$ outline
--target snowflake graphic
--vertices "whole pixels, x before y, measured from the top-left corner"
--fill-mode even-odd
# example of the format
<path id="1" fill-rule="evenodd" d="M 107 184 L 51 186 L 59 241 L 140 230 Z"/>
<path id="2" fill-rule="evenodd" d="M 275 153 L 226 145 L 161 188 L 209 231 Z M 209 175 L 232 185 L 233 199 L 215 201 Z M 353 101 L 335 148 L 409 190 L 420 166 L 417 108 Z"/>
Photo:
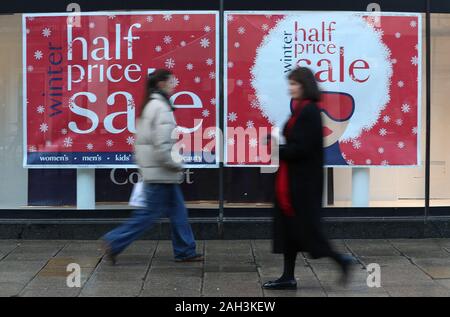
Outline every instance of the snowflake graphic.
<path id="1" fill-rule="evenodd" d="M 199 77 L 195 77 L 194 80 L 195 83 L 200 83 L 201 82 L 201 78 Z"/>
<path id="2" fill-rule="evenodd" d="M 188 15 L 184 15 L 183 17 L 184 21 L 189 21 L 190 20 L 190 16 Z"/>
<path id="3" fill-rule="evenodd" d="M 208 117 L 210 113 L 209 111 L 205 109 L 205 110 L 202 111 L 203 118 L 204 117 Z"/>
<path id="4" fill-rule="evenodd" d="M 373 162 L 369 159 L 366 160 L 366 165 L 371 165 L 372 163 Z"/>
<path id="5" fill-rule="evenodd" d="M 401 110 L 403 111 L 401 112 L 408 113 L 410 112 L 410 105 L 408 104 L 403 104 Z"/>
<path id="6" fill-rule="evenodd" d="M 185 41 L 181 41 L 180 44 L 181 47 L 185 47 L 186 46 L 186 42 Z"/>
<path id="7" fill-rule="evenodd" d="M 68 132 L 68 130 L 64 128 L 61 130 L 61 134 L 64 135 L 66 135 Z"/>
<path id="8" fill-rule="evenodd" d="M 171 83 L 174 88 L 178 87 L 180 83 L 180 80 L 176 77 L 172 77 Z"/>
<path id="9" fill-rule="evenodd" d="M 146 19 L 146 21 L 150 23 L 153 22 L 154 19 L 153 16 L 148 16 Z"/>
<path id="10" fill-rule="evenodd" d="M 235 140 L 233 138 L 229 138 L 227 142 L 228 144 L 228 145 L 232 146 L 235 145 Z"/>
<path id="11" fill-rule="evenodd" d="M 216 76 L 215 72 L 210 72 L 209 75 L 210 80 L 211 79 L 215 79 L 216 77 Z"/>
<path id="12" fill-rule="evenodd" d="M 190 71 L 192 71 L 194 67 L 192 63 L 190 63 L 186 65 L 186 69 Z"/>
<path id="13" fill-rule="evenodd" d="M 267 31 L 269 28 L 270 27 L 266 24 L 263 24 L 261 27 L 263 31 Z"/>
<path id="14" fill-rule="evenodd" d="M 216 98 L 211 98 L 210 101 L 211 105 L 216 105 Z"/>
<path id="15" fill-rule="evenodd" d="M 72 147 L 73 143 L 73 139 L 70 137 L 66 137 L 68 138 L 65 138 L 63 142 L 63 146 L 67 148 L 70 147 Z"/>
<path id="16" fill-rule="evenodd" d="M 345 161 L 346 159 L 346 153 L 344 152 L 342 152 L 342 156 Z"/>
<path id="17" fill-rule="evenodd" d="M 211 27 L 207 25 L 206 25 L 203 30 L 205 31 L 203 32 L 210 32 L 211 31 Z"/>
<path id="18" fill-rule="evenodd" d="M 243 85 L 243 81 L 239 79 L 239 80 L 236 81 L 236 85 L 238 86 L 242 86 Z"/>
<path id="19" fill-rule="evenodd" d="M 417 26 L 417 22 L 414 20 L 413 19 L 410 23 L 410 25 L 413 29 L 414 28 Z"/>
<path id="20" fill-rule="evenodd" d="M 352 160 L 347 160 L 347 164 L 350 165 L 354 165 L 354 161 Z"/>
<path id="21" fill-rule="evenodd" d="M 201 38 L 200 44 L 202 48 L 207 48 L 210 46 L 210 42 L 209 39 L 205 38 L 203 38 L 202 40 Z"/>
<path id="22" fill-rule="evenodd" d="M 162 51 L 162 47 L 160 46 L 156 46 L 155 49 L 156 52 L 161 52 Z"/>
<path id="23" fill-rule="evenodd" d="M 240 43 L 239 42 L 235 42 L 234 45 L 235 48 L 239 48 L 240 47 Z"/>
<path id="24" fill-rule="evenodd" d="M 378 149 L 378 153 L 383 154 L 384 152 L 384 148 L 383 147 L 379 147 Z"/>
<path id="25" fill-rule="evenodd" d="M 36 152 L 37 150 L 38 149 L 34 146 L 30 146 L 29 148 L 29 152 Z"/>
<path id="26" fill-rule="evenodd" d="M 166 21 L 171 21 L 172 19 L 172 15 L 171 14 L 167 14 L 163 16 L 163 19 Z"/>
<path id="27" fill-rule="evenodd" d="M 391 119 L 390 116 L 386 115 L 383 117 L 383 122 L 385 123 L 389 123 Z"/>
<path id="28" fill-rule="evenodd" d="M 361 147 L 361 142 L 358 140 L 353 140 L 352 145 L 354 149 L 360 149 Z"/>
<path id="29" fill-rule="evenodd" d="M 31 34 L 29 33 L 31 32 L 29 28 L 27 28 L 26 31 L 27 34 Z"/>
<path id="30" fill-rule="evenodd" d="M 418 44 L 415 45 L 415 50 L 418 50 Z"/>
<path id="31" fill-rule="evenodd" d="M 108 18 L 109 19 L 113 20 L 114 19 L 117 17 L 114 15 L 109 15 Z"/>
<path id="32" fill-rule="evenodd" d="M 269 14 L 264 16 L 267 17 L 265 18 L 269 19 L 273 16 Z"/>
<path id="33" fill-rule="evenodd" d="M 245 34 L 246 30 L 244 27 L 239 27 L 238 30 L 238 34 L 242 35 Z"/>
<path id="34" fill-rule="evenodd" d="M 397 83 L 398 87 L 403 88 L 405 84 L 404 83 L 403 81 L 400 81 Z"/>
<path id="35" fill-rule="evenodd" d="M 27 67 L 28 72 L 33 72 L 34 71 L 34 67 L 31 65 Z"/>
<path id="36" fill-rule="evenodd" d="M 30 21 L 34 21 L 36 19 L 33 17 L 28 17 L 29 22 Z"/>
<path id="37" fill-rule="evenodd" d="M 386 136 L 387 134 L 387 130 L 383 128 L 379 130 L 379 135 L 382 136 Z"/>
<path id="38" fill-rule="evenodd" d="M 42 114 L 45 112 L 45 108 L 41 105 L 37 107 L 36 110 L 37 113 Z"/>
<path id="39" fill-rule="evenodd" d="M 106 145 L 109 147 L 111 147 L 115 144 L 114 143 L 113 141 L 109 139 L 109 140 L 106 141 Z"/>
<path id="40" fill-rule="evenodd" d="M 89 28 L 94 29 L 95 27 L 96 26 L 94 22 L 92 22 L 89 24 Z"/>
<path id="41" fill-rule="evenodd" d="M 398 60 L 397 62 L 397 59 L 394 58 L 391 60 L 392 64 L 397 64 Z"/>
<path id="42" fill-rule="evenodd" d="M 208 58 L 206 61 L 206 64 L 209 66 L 213 65 L 214 61 L 212 58 Z"/>
<path id="43" fill-rule="evenodd" d="M 229 62 L 228 63 L 228 68 L 233 68 L 234 67 L 234 63 L 231 61 Z"/>
<path id="44" fill-rule="evenodd" d="M 395 33 L 395 36 L 397 39 L 401 37 L 401 33 L 400 32 L 396 32 L 398 33 Z"/>
<path id="45" fill-rule="evenodd" d="M 43 122 L 40 126 L 40 130 L 43 134 L 44 133 L 48 131 L 48 124 L 44 123 Z"/>
<path id="46" fill-rule="evenodd" d="M 403 149 L 405 147 L 405 143 L 401 141 L 400 142 L 399 141 L 397 145 L 399 149 Z"/>
<path id="47" fill-rule="evenodd" d="M 41 60 L 43 57 L 43 52 L 39 50 L 37 50 L 34 54 L 34 58 L 37 60 Z"/>
<path id="48" fill-rule="evenodd" d="M 252 138 L 251 140 L 250 138 L 249 145 L 249 146 L 253 148 L 257 147 L 258 143 L 258 142 L 256 138 Z"/>
<path id="49" fill-rule="evenodd" d="M 133 145 L 135 142 L 135 138 L 132 136 L 128 136 L 130 137 L 127 137 L 126 141 L 128 145 Z"/>
<path id="50" fill-rule="evenodd" d="M 88 143 L 90 144 L 87 144 L 86 148 L 89 150 L 93 150 L 94 147 L 92 143 Z"/>
<path id="51" fill-rule="evenodd" d="M 235 122 L 236 121 L 238 117 L 236 113 L 234 112 L 232 112 L 228 114 L 228 120 L 232 122 Z"/>
<path id="52" fill-rule="evenodd" d="M 396 125 L 401 126 L 403 125 L 403 120 L 402 119 L 398 119 L 395 121 Z"/>
<path id="53" fill-rule="evenodd" d="M 381 163 L 381 165 L 385 166 L 389 165 L 389 162 L 387 160 L 383 160 Z"/>
<path id="54" fill-rule="evenodd" d="M 417 66 L 419 61 L 417 56 L 415 56 L 411 58 L 411 64 L 415 66 Z"/>
<path id="55" fill-rule="evenodd" d="M 164 35 L 163 42 L 166 44 L 170 44 L 172 41 L 172 37 L 168 35 L 166 35 L 165 37 Z"/>
<path id="56" fill-rule="evenodd" d="M 257 99 L 253 99 L 251 102 L 251 107 L 254 108 L 259 108 L 260 106 L 260 105 Z"/>
<path id="57" fill-rule="evenodd" d="M 417 135 L 418 131 L 418 128 L 417 127 L 413 127 L 412 130 L 412 134 Z"/>
<path id="58" fill-rule="evenodd" d="M 232 15 L 228 15 L 227 18 L 228 21 L 230 22 L 234 21 L 234 16 Z"/>
<path id="59" fill-rule="evenodd" d="M 247 120 L 246 127 L 249 128 L 254 128 L 254 122 L 250 120 L 248 122 Z"/>
<path id="60" fill-rule="evenodd" d="M 51 36 L 52 32 L 50 28 L 44 28 L 42 31 L 42 35 L 47 38 Z"/>
<path id="61" fill-rule="evenodd" d="M 216 134 L 216 131 L 215 130 L 212 130 L 208 131 L 207 135 L 209 139 L 215 138 Z"/>
<path id="62" fill-rule="evenodd" d="M 167 59 L 166 58 L 165 65 L 166 67 L 170 69 L 174 68 L 175 64 L 175 60 L 171 58 Z"/>

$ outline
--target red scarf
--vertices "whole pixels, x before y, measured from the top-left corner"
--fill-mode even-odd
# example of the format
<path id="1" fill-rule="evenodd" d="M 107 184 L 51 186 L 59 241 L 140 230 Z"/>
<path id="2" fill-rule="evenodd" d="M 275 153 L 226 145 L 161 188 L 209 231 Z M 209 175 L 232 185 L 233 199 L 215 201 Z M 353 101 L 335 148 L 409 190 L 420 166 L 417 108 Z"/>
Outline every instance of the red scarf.
<path id="1" fill-rule="evenodd" d="M 280 164 L 276 178 L 275 188 L 277 201 L 282 212 L 285 216 L 292 217 L 295 215 L 295 212 L 292 204 L 289 181 L 288 165 L 286 161 L 280 159 Z M 290 135 L 295 124 L 300 114 L 304 108 L 308 104 L 312 102 L 309 100 L 303 100 L 300 102 L 294 102 L 293 113 L 287 123 L 284 129 L 283 133 L 286 139 Z"/>

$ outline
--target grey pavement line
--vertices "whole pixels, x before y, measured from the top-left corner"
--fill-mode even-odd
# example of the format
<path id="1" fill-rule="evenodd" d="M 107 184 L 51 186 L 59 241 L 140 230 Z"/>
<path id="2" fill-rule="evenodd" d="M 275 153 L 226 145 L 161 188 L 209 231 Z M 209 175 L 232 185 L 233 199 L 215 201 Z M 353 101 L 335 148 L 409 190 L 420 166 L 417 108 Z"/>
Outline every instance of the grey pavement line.
<path id="1" fill-rule="evenodd" d="M 4 255 L 4 256 L 0 258 L 0 262 L 3 260 L 18 248 L 19 248 L 18 242 L 17 244 L 16 242 L 16 247 L 15 247 Z"/>
<path id="2" fill-rule="evenodd" d="M 303 255 L 303 253 L 301 253 L 304 259 L 304 260 L 314 276 L 318 282 L 322 290 L 326 296 L 327 297 L 329 297 L 329 295 L 322 283 L 322 282 L 319 278 L 313 267 L 306 257 L 306 256 Z"/>
<path id="3" fill-rule="evenodd" d="M 153 252 L 152 256 L 150 260 L 146 271 L 143 278 L 141 286 L 141 289 L 138 294 L 137 297 L 141 297 L 142 293 L 144 290 L 145 284 L 149 273 L 153 263 L 153 258 L 154 260 L 157 251 L 159 247 L 160 240 L 158 239 L 154 249 Z"/>
<path id="4" fill-rule="evenodd" d="M 357 253 L 354 251 L 352 249 L 347 243 L 347 240 L 343 240 L 344 244 L 346 248 L 352 255 L 362 267 L 366 269 L 366 267 L 365 265 L 359 257 Z"/>
<path id="5" fill-rule="evenodd" d="M 17 294 L 16 296 L 20 297 L 21 295 L 29 284 L 30 284 L 30 282 L 34 280 L 37 276 L 49 263 L 51 259 L 52 259 L 57 255 L 65 248 L 68 243 L 65 243 L 61 248 L 48 258 L 46 262 L 37 272 L 25 285 Z"/>
<path id="6" fill-rule="evenodd" d="M 203 261 L 202 270 L 202 274 L 200 290 L 200 297 L 204 297 L 204 288 L 205 274 L 205 270 L 206 252 L 206 246 L 207 240 L 203 240 L 203 257 L 204 257 Z"/>
<path id="7" fill-rule="evenodd" d="M 262 286 L 263 282 L 261 277 L 260 270 L 258 270 L 258 264 L 257 262 L 254 247 L 255 249 L 254 240 L 251 240 L 250 243 L 253 259 L 256 269 L 258 277 L 260 284 L 260 288 L 261 286 L 262 290 L 263 297 L 266 297 L 265 291 L 262 287 Z"/>

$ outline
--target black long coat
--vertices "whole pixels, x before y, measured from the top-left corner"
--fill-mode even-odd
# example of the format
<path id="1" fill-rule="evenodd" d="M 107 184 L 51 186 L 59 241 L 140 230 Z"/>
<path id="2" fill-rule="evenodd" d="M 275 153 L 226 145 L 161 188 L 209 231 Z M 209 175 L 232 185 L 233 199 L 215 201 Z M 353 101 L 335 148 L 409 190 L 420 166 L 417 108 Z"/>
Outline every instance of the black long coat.
<path id="1" fill-rule="evenodd" d="M 314 258 L 330 256 L 332 251 L 328 241 L 322 230 L 321 219 L 323 184 L 323 131 L 320 112 L 315 103 L 309 103 L 301 111 L 284 145 L 280 146 L 280 160 L 284 160 L 288 163 L 289 185 L 292 204 L 296 215 L 292 217 L 285 216 L 281 211 L 276 200 L 274 211 L 274 238 L 273 243 L 274 253 L 299 252 L 307 252 Z"/>

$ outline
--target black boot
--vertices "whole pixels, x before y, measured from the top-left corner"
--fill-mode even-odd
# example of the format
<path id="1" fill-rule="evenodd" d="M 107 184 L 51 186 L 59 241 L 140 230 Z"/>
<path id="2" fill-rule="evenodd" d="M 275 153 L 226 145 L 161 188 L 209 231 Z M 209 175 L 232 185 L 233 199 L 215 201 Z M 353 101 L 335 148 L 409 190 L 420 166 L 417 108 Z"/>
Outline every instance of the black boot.
<path id="1" fill-rule="evenodd" d="M 273 281 L 269 281 L 263 284 L 263 288 L 265 289 L 272 290 L 296 290 L 297 288 L 297 283 L 295 279 L 293 280 L 284 280 L 278 279 L 280 280 Z"/>

